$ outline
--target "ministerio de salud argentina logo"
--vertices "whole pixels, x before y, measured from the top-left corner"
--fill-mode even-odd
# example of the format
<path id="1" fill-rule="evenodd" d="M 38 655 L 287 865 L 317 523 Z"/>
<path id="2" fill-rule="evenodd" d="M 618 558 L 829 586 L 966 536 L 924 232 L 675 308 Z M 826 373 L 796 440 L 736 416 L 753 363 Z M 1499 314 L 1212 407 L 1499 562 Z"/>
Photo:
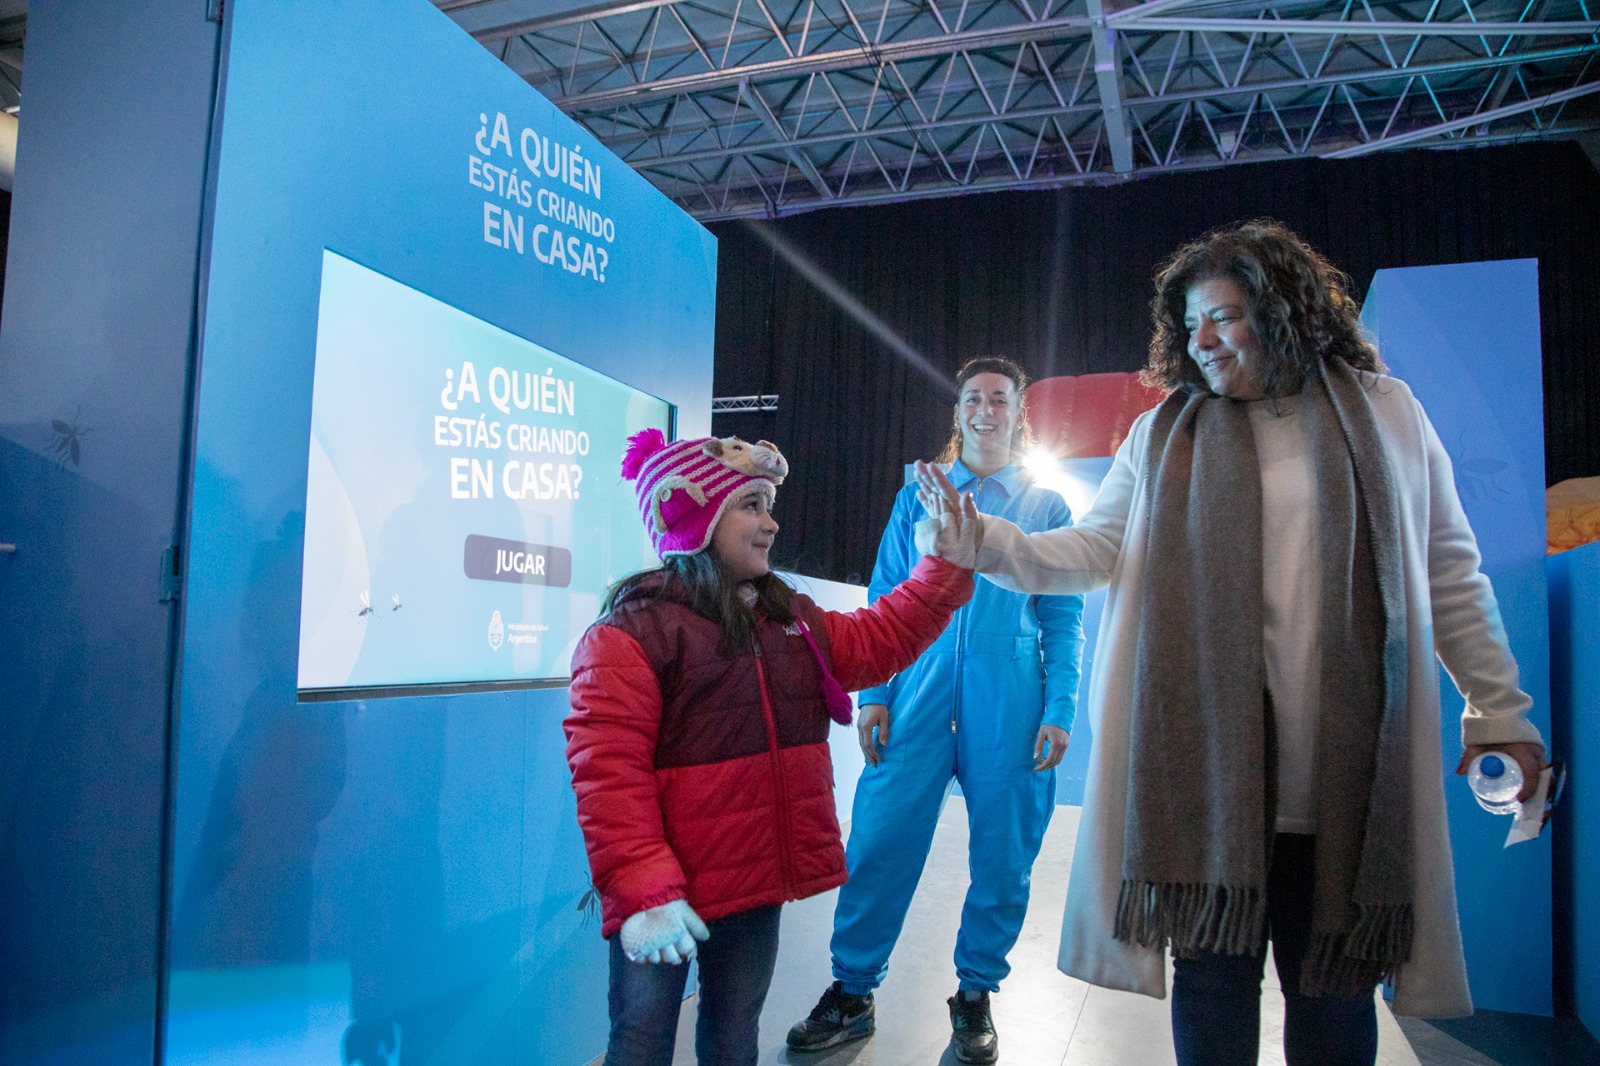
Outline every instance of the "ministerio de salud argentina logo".
<path id="1" fill-rule="evenodd" d="M 501 613 L 497 610 L 492 613 L 488 628 L 488 642 L 492 650 L 498 651 L 504 641 L 505 629 Z"/>

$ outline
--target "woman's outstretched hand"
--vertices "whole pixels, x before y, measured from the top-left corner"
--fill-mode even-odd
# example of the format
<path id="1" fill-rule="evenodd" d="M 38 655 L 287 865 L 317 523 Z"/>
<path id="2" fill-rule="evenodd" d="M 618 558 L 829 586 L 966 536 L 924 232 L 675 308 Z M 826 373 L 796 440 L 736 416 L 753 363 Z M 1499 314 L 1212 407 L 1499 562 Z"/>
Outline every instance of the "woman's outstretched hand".
<path id="1" fill-rule="evenodd" d="M 943 472 L 934 465 L 919 460 L 915 465 L 915 475 L 918 485 L 918 496 L 929 518 L 918 524 L 916 540 L 918 549 L 927 554 L 936 555 L 968 570 L 976 568 L 977 556 L 982 544 L 982 521 L 972 495 L 958 493 Z"/>

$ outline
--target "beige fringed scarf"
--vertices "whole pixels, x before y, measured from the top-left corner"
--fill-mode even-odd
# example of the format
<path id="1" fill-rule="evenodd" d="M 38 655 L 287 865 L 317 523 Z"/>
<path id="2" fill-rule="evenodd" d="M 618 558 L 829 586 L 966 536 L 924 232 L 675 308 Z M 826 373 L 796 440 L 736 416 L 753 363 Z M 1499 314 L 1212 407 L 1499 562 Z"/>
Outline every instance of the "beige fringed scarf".
<path id="1" fill-rule="evenodd" d="M 1275 820 L 1275 763 L 1263 651 L 1262 530 L 1261 484 L 1252 428 L 1244 404 L 1224 397 L 1171 395 L 1156 413 L 1147 460 L 1150 528 L 1134 685 L 1123 877 L 1115 937 L 1149 946 L 1170 942 L 1175 955 L 1260 953 L 1267 935 L 1266 885 Z M 1356 373 L 1340 361 L 1311 376 L 1301 395 L 1316 470 L 1323 571 L 1321 695 L 1316 789 L 1317 839 L 1312 943 L 1301 975 L 1301 994 L 1353 994 L 1369 989 L 1409 956 L 1413 927 L 1406 688 L 1407 656 L 1398 501 L 1369 400 Z"/>

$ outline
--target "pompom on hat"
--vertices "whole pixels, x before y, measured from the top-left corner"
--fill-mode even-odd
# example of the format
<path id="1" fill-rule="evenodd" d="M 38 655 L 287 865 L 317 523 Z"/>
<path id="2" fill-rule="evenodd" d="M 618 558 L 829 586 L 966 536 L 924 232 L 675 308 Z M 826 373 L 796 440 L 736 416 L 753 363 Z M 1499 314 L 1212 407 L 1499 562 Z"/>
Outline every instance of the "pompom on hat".
<path id="1" fill-rule="evenodd" d="M 631 436 L 620 467 L 623 479 L 634 481 L 642 519 L 659 557 L 694 554 L 707 548 L 718 520 L 732 502 L 755 491 L 764 494 L 770 504 L 790 468 L 776 446 L 764 441 L 749 443 L 736 438 L 700 438 L 669 443 L 659 429 L 651 428 Z"/>

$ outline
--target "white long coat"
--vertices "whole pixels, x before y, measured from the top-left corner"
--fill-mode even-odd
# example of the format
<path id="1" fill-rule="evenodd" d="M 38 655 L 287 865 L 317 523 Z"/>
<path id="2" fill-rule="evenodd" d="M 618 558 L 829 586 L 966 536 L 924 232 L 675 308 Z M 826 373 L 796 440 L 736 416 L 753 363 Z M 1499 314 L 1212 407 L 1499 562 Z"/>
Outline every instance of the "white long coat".
<path id="1" fill-rule="evenodd" d="M 1489 581 L 1480 571 L 1480 554 L 1458 499 L 1448 455 L 1411 390 L 1396 378 L 1363 376 L 1399 495 L 1409 646 L 1409 693 L 1415 930 L 1411 959 L 1396 972 L 1393 1011 L 1422 1018 L 1462 1016 L 1472 1013 L 1461 946 L 1441 773 L 1440 708 L 1435 651 L 1466 698 L 1462 727 L 1463 744 L 1542 743 L 1536 727 L 1525 720 L 1531 700 L 1521 689 Z M 1094 984 L 1164 998 L 1166 991 L 1164 952 L 1119 942 L 1111 935 L 1122 872 L 1130 706 L 1148 524 L 1145 461 L 1153 411 L 1134 422 L 1091 509 L 1075 526 L 1026 535 L 1004 521 L 985 516 L 978 569 L 1002 586 L 1033 593 L 1083 593 L 1109 584 L 1088 699 L 1093 736 L 1084 803 L 1068 889 L 1058 964 L 1063 972 Z"/>

